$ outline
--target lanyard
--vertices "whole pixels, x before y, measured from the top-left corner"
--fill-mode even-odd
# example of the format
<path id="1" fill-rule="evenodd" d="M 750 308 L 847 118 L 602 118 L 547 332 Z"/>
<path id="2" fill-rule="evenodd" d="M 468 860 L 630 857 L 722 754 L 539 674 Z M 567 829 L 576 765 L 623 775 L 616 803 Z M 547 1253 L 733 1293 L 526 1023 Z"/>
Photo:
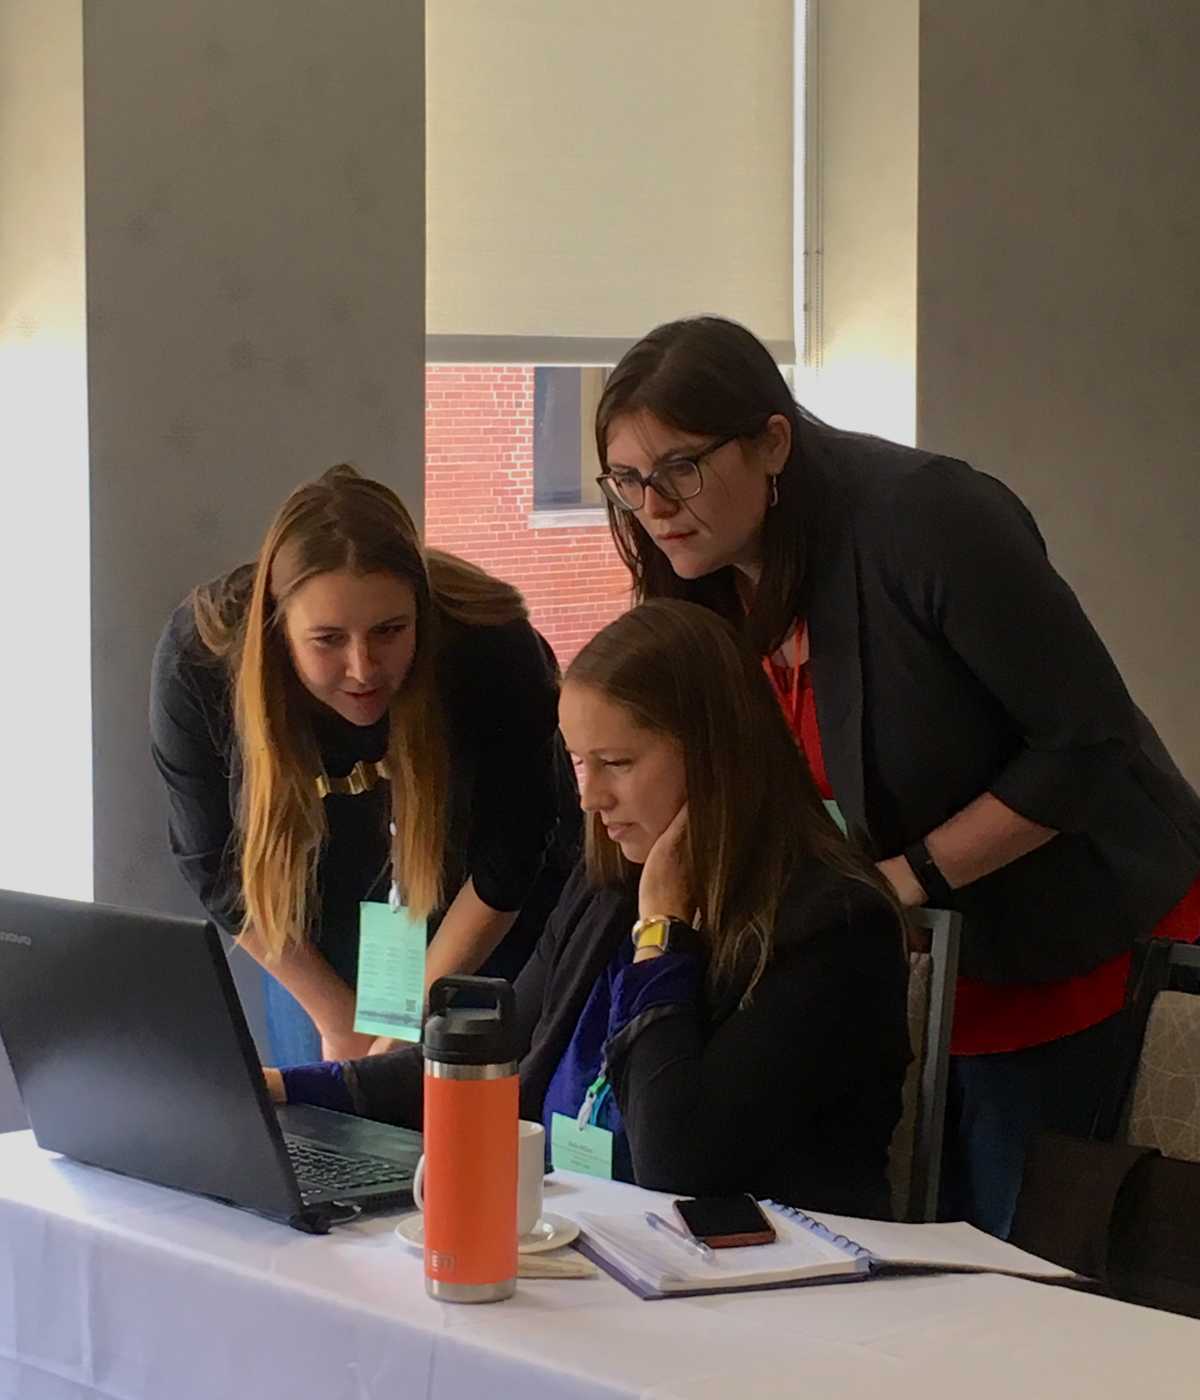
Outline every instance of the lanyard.
<path id="1" fill-rule="evenodd" d="M 795 734 L 799 734 L 800 723 L 801 689 L 800 681 L 802 668 L 807 662 L 802 663 L 797 659 L 797 663 L 792 667 L 790 684 L 786 690 L 780 682 L 778 670 L 772 657 L 765 657 L 763 665 L 778 701 Z M 797 657 L 798 659 L 806 633 L 806 626 L 800 629 L 796 637 Z"/>
<path id="2" fill-rule="evenodd" d="M 576 1120 L 577 1125 L 581 1130 L 589 1124 L 593 1124 L 601 1106 L 611 1087 L 607 1078 L 606 1068 L 603 1064 L 597 1077 L 587 1090 Z"/>
<path id="3" fill-rule="evenodd" d="M 390 885 L 388 903 L 393 914 L 397 913 L 401 907 L 402 901 L 399 886 L 394 877 Z M 390 820 L 388 830 L 393 843 L 393 847 L 389 847 L 389 862 L 391 861 L 395 838 L 397 833 L 396 823 Z"/>

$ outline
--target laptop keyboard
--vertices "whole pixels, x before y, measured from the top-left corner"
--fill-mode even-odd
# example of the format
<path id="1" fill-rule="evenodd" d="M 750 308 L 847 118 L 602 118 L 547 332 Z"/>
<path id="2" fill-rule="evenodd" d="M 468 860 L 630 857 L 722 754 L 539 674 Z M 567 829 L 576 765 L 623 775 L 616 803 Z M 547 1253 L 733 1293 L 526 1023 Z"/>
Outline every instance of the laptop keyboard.
<path id="1" fill-rule="evenodd" d="M 401 1190 L 408 1174 L 400 1164 L 386 1159 L 356 1154 L 345 1154 L 316 1144 L 309 1140 L 285 1134 L 284 1139 L 297 1178 L 308 1186 L 320 1189 L 301 1192 L 305 1199 L 320 1197 L 336 1198 L 337 1193 L 390 1184 Z"/>

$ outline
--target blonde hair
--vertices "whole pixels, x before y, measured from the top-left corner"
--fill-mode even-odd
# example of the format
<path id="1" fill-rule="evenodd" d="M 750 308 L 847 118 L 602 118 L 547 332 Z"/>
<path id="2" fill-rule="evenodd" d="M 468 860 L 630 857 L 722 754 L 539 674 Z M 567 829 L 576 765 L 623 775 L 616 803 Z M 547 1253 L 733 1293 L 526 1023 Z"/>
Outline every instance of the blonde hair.
<path id="1" fill-rule="evenodd" d="M 687 842 L 690 888 L 698 899 L 700 920 L 711 948 L 709 981 L 718 993 L 734 986 L 748 996 L 771 958 L 779 899 L 805 856 L 876 890 L 896 911 L 899 938 L 901 915 L 890 890 L 871 862 L 848 845 L 826 810 L 755 653 L 731 625 L 700 604 L 662 599 L 640 604 L 604 628 L 574 657 L 565 681 L 591 687 L 628 711 L 638 725 L 673 737 L 683 750 L 688 811 Z M 585 820 L 587 871 L 595 884 L 628 880 L 635 872 L 606 832 L 597 812 Z"/>
<path id="2" fill-rule="evenodd" d="M 288 600 L 308 579 L 325 572 L 388 573 L 412 585 L 416 604 L 416 647 L 409 673 L 391 702 L 386 763 L 391 785 L 393 877 L 407 906 L 420 919 L 442 903 L 447 814 L 448 758 L 436 688 L 439 625 L 445 617 L 465 625 L 501 625 L 528 617 L 519 592 L 467 562 L 440 552 L 423 553 L 414 522 L 395 492 L 342 464 L 291 493 L 271 523 L 255 563 L 192 595 L 200 640 L 230 668 L 234 717 L 243 770 L 236 824 L 244 910 L 242 932 L 257 931 L 271 960 L 307 937 L 319 853 L 328 829 L 316 782 L 321 760 L 309 717 L 310 701 L 291 664 L 282 625 Z"/>

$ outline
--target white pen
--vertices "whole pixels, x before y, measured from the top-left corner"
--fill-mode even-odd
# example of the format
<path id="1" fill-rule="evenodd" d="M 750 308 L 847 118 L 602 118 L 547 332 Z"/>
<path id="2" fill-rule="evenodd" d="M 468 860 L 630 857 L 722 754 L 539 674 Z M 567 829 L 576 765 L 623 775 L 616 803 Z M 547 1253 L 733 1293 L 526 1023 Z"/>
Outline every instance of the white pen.
<path id="1" fill-rule="evenodd" d="M 672 1225 L 663 1217 L 652 1211 L 646 1211 L 643 1216 L 647 1224 L 653 1229 L 667 1234 L 683 1247 L 708 1262 L 714 1262 L 714 1251 L 706 1244 Z"/>

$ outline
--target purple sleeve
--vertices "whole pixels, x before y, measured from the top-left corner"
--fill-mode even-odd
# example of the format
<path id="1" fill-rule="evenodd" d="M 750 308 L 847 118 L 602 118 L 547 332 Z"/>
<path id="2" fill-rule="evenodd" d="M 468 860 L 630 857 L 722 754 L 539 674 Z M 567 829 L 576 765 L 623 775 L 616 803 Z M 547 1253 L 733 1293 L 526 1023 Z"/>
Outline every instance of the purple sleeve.
<path id="1" fill-rule="evenodd" d="M 697 959 L 689 954 L 667 952 L 658 957 L 623 967 L 614 978 L 607 1036 L 610 1041 L 636 1022 L 649 1010 L 668 1007 L 693 1007 L 697 1002 L 699 966 Z"/>
<path id="2" fill-rule="evenodd" d="M 291 1104 L 306 1104 L 349 1114 L 357 1112 L 340 1062 L 326 1061 L 286 1068 L 281 1071 L 287 1102 Z"/>

